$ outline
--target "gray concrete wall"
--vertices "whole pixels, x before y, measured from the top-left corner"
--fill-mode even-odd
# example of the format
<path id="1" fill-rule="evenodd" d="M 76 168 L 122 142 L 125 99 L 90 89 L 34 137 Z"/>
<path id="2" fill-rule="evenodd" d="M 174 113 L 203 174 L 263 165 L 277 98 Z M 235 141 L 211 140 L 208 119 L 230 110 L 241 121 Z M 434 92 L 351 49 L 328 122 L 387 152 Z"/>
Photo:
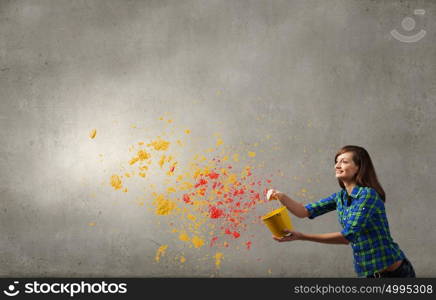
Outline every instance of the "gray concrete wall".
<path id="1" fill-rule="evenodd" d="M 392 235 L 413 263 L 418 276 L 436 276 L 435 200 L 436 88 L 436 3 L 431 1 L 91 1 L 0 1 L 0 276 L 210 276 L 249 277 L 282 276 L 305 277 L 354 277 L 351 247 L 301 242 L 277 244 L 262 224 L 253 224 L 241 237 L 241 242 L 250 239 L 253 243 L 250 251 L 237 243 L 219 250 L 225 255 L 218 270 L 212 257 L 218 249 L 206 245 L 196 249 L 179 240 L 168 224 L 179 220 L 153 214 L 150 190 L 164 189 L 166 177 L 150 175 L 147 180 L 131 179 L 128 192 L 116 191 L 109 184 L 110 174 L 121 174 L 132 155 L 128 148 L 139 141 L 148 142 L 159 135 L 169 139 L 183 139 L 184 146 L 176 153 L 179 164 L 189 163 L 192 155 L 214 146 L 216 133 L 220 135 L 228 152 L 252 150 L 257 153 L 255 158 L 233 163 L 235 168 L 251 163 L 260 178 L 273 178 L 272 185 L 304 203 L 317 200 L 339 190 L 332 165 L 335 152 L 344 144 L 358 144 L 369 150 L 387 195 L 387 209 Z M 309 233 L 331 232 L 341 230 L 333 212 L 314 220 L 292 219 L 297 230 Z M 419 41 L 408 43 L 396 39 L 390 32 L 394 29 L 409 37 L 425 29 L 426 35 Z M 157 247 L 168 244 L 166 253 L 158 263 L 155 259 Z M 271 204 L 261 204 L 255 209 L 258 216 L 270 209 Z M 96 139 L 90 139 L 88 135 L 92 128 L 98 129 Z M 426 14 L 414 14 L 415 9 L 424 9 Z M 185 264 L 177 261 L 182 254 L 186 259 Z"/>

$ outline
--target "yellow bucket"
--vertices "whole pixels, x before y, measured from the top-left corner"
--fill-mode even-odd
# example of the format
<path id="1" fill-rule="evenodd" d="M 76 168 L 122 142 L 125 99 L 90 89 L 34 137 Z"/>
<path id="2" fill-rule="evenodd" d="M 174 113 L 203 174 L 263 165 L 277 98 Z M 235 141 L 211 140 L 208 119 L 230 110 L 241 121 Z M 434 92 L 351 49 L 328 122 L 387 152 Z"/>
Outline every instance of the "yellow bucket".
<path id="1" fill-rule="evenodd" d="M 288 213 L 286 207 L 282 207 L 277 209 L 273 211 L 262 217 L 262 220 L 267 226 L 274 236 L 281 237 L 283 237 L 287 234 L 283 232 L 284 229 L 291 230 L 292 230 L 293 227 Z"/>

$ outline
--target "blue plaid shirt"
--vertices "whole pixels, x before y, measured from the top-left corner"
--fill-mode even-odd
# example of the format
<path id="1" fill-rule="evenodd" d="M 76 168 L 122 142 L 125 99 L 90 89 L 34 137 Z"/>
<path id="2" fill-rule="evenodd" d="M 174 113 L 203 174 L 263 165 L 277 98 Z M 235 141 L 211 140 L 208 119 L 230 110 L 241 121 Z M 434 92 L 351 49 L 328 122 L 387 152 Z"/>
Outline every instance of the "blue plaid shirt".
<path id="1" fill-rule="evenodd" d="M 309 213 L 309 218 L 311 219 L 333 210 L 337 210 L 338 218 L 339 222 L 343 228 L 341 232 L 346 239 L 350 241 L 353 250 L 355 271 L 360 276 L 367 276 L 384 269 L 397 261 L 405 258 L 404 254 L 399 247 L 393 240 L 390 234 L 384 203 L 379 195 L 373 188 L 367 187 L 356 186 L 353 189 L 349 198 L 345 188 L 336 193 L 315 203 L 308 204 L 305 206 Z M 350 203 L 346 202 L 350 197 Z"/>

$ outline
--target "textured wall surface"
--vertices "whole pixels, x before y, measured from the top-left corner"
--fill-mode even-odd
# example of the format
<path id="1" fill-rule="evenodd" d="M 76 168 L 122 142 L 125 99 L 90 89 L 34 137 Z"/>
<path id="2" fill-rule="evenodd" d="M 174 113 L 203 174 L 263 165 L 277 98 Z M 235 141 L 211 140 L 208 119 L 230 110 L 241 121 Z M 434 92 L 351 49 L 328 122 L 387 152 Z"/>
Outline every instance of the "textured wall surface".
<path id="1" fill-rule="evenodd" d="M 413 263 L 418 276 L 436 276 L 436 262 L 432 258 L 436 249 L 435 222 L 436 168 L 436 46 L 436 3 L 432 1 L 56 1 L 0 1 L 0 276 L 188 276 L 255 277 L 275 276 L 312 277 L 354 277 L 351 247 L 304 242 L 276 243 L 262 224 L 253 224 L 228 247 L 210 247 L 208 242 L 198 249 L 184 242 L 172 231 L 171 216 L 158 216 L 153 210 L 151 191 L 163 189 L 173 177 L 147 174 L 143 182 L 138 175 L 128 183 L 129 192 L 114 189 L 109 183 L 111 174 L 119 174 L 129 167 L 130 147 L 140 141 L 148 142 L 159 135 L 169 140 L 183 139 L 177 158 L 180 165 L 196 153 L 213 154 L 217 133 L 229 153 L 241 151 L 241 161 L 231 160 L 236 169 L 250 163 L 259 178 L 273 178 L 272 185 L 305 204 L 340 190 L 333 172 L 333 155 L 343 144 L 363 145 L 370 153 L 387 196 L 386 206 L 393 237 Z M 292 218 L 297 230 L 309 233 L 340 231 L 335 211 L 313 220 Z M 419 36 L 421 29 L 427 33 L 420 40 L 404 42 L 390 32 L 395 29 L 404 36 Z M 218 250 L 224 255 L 219 269 L 212 258 Z M 265 213 L 272 204 L 259 204 L 255 210 L 258 215 Z M 168 245 L 166 252 L 157 262 L 156 251 L 160 245 Z M 256 151 L 256 157 L 244 158 L 244 150 Z M 94 127 L 98 131 L 94 140 L 87 137 Z M 244 244 L 249 238 L 252 249 L 245 249 Z"/>

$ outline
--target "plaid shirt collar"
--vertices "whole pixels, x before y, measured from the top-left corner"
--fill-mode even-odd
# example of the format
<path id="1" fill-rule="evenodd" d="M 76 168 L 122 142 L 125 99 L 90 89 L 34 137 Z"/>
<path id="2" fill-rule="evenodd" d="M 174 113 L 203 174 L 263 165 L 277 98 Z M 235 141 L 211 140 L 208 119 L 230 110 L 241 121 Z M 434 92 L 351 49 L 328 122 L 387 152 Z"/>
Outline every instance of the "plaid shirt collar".
<path id="1" fill-rule="evenodd" d="M 348 196 L 349 196 L 352 198 L 352 200 L 357 199 L 360 194 L 362 190 L 362 187 L 356 184 L 352 191 L 350 195 L 349 195 L 348 194 L 347 190 L 344 188 L 342 189 L 341 198 L 343 202 L 341 203 L 346 203 L 348 200 Z"/>

